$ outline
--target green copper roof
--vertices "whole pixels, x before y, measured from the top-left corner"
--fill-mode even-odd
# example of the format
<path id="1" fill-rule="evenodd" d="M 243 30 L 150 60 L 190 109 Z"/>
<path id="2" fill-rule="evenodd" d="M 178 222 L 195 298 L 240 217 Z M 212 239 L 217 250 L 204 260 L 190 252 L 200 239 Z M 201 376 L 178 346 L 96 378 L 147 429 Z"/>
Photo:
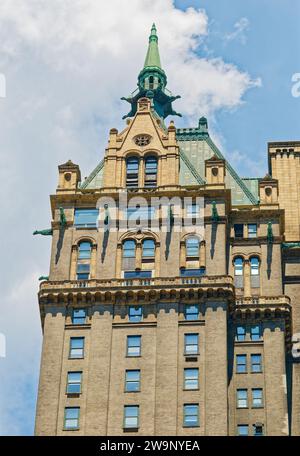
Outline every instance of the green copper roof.
<path id="1" fill-rule="evenodd" d="M 151 68 L 155 67 L 161 69 L 161 64 L 158 46 L 158 39 L 157 32 L 155 24 L 153 24 L 151 29 L 151 33 L 149 37 L 149 42 L 148 49 L 144 65 L 144 69 L 151 67 L 149 68 Z"/>

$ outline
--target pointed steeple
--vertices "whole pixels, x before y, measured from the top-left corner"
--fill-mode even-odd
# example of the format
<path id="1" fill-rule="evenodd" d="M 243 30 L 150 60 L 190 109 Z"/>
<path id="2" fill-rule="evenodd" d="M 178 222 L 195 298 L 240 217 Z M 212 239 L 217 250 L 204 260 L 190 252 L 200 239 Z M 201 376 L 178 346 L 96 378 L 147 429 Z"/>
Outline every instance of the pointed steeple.
<path id="1" fill-rule="evenodd" d="M 151 33 L 149 37 L 149 43 L 144 65 L 138 76 L 138 89 L 127 98 L 124 97 L 120 99 L 125 100 L 131 104 L 131 111 L 125 116 L 123 118 L 134 116 L 137 110 L 137 102 L 139 98 L 144 97 L 151 99 L 153 109 L 163 120 L 169 115 L 181 115 L 173 111 L 172 102 L 181 97 L 179 96 L 173 96 L 170 91 L 166 89 L 167 82 L 167 78 L 165 73 L 161 66 L 160 55 L 159 56 L 157 29 L 154 23 L 151 29 Z"/>
<path id="2" fill-rule="evenodd" d="M 159 54 L 158 41 L 157 30 L 155 25 L 154 22 L 151 29 L 151 33 L 149 37 L 149 43 L 147 52 L 144 65 L 144 69 L 149 68 L 157 68 L 162 69 L 161 66 L 160 56 Z"/>

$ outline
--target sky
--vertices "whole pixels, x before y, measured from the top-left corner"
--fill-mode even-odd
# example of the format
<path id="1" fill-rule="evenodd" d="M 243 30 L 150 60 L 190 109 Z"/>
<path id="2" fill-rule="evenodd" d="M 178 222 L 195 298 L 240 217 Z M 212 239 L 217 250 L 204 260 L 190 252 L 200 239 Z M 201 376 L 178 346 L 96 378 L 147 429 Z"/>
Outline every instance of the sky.
<path id="1" fill-rule="evenodd" d="M 2 184 L 1 201 L 1 237 L 0 368 L 0 435 L 31 435 L 33 431 L 42 337 L 37 298 L 39 276 L 48 274 L 51 238 L 32 236 L 33 230 L 50 228 L 51 219 L 49 195 L 55 192 L 58 176 L 57 165 L 71 159 L 80 165 L 83 178 L 91 172 L 103 156 L 110 127 L 123 128 L 122 116 L 129 111 L 129 105 L 119 99 L 136 89 L 137 77 L 144 61 L 152 21 L 157 25 L 162 65 L 168 75 L 168 89 L 183 97 L 174 103 L 174 109 L 184 114 L 182 119 L 174 118 L 176 126 L 196 126 L 201 115 L 208 116 L 210 134 L 235 169 L 244 177 L 264 176 L 267 171 L 267 142 L 278 140 L 300 140 L 300 97 L 292 96 L 292 77 L 300 72 L 300 2 L 296 0 L 176 0 L 109 0 L 0 0 L 0 176 Z M 4 338 L 6 342 L 6 356 L 2 357 Z"/>

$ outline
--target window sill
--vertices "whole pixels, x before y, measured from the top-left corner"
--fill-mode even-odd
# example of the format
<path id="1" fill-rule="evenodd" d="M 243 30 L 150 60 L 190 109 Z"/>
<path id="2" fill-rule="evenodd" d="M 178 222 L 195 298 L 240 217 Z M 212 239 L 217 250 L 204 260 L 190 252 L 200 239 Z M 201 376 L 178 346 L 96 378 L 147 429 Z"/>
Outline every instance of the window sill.
<path id="1" fill-rule="evenodd" d="M 70 393 L 66 392 L 66 396 L 69 398 L 79 398 L 81 396 L 82 392 L 78 393 Z"/>
<path id="2" fill-rule="evenodd" d="M 78 427 L 76 428 L 63 428 L 63 431 L 77 431 L 81 429 Z"/>
<path id="3" fill-rule="evenodd" d="M 200 427 L 199 423 L 198 425 L 192 425 L 194 426 L 187 425 L 183 425 L 183 428 L 189 429 L 190 428 L 200 428 Z"/>
<path id="4" fill-rule="evenodd" d="M 142 390 L 130 391 L 124 390 L 124 393 L 129 393 L 127 394 L 136 393 L 140 393 L 141 391 Z"/>
<path id="5" fill-rule="evenodd" d="M 194 389 L 183 388 L 183 391 L 200 391 L 200 388 L 192 388 Z"/>
<path id="6" fill-rule="evenodd" d="M 84 359 L 84 356 L 80 357 L 70 357 L 69 355 L 68 360 L 75 360 Z"/>

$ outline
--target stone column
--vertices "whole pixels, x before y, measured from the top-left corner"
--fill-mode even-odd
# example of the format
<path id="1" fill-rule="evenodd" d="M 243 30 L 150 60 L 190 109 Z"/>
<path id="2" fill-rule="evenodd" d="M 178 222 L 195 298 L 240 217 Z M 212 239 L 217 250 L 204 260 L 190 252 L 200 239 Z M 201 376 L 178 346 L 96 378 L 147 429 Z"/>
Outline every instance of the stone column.
<path id="1" fill-rule="evenodd" d="M 243 280 L 244 284 L 244 297 L 247 298 L 251 297 L 251 279 L 250 275 L 251 273 L 251 269 L 249 260 L 245 260 L 244 263 L 244 269 L 243 271 L 244 275 Z"/>
<path id="2" fill-rule="evenodd" d="M 186 267 L 186 250 L 185 241 L 181 241 L 180 244 L 180 268 L 182 268 Z"/>
<path id="3" fill-rule="evenodd" d="M 205 411 L 205 435 L 210 436 L 226 436 L 228 433 L 228 399 L 227 395 L 228 391 L 227 370 L 228 359 L 227 352 L 227 303 L 221 302 L 212 302 L 208 301 L 206 304 L 205 315 Z"/>
<path id="4" fill-rule="evenodd" d="M 269 436 L 281 436 L 288 435 L 287 391 L 286 376 L 285 349 L 284 322 L 277 324 L 270 322 L 264 332 L 264 361 L 265 387 L 264 396 L 267 420 L 266 427 L 266 434 Z"/>
<path id="5" fill-rule="evenodd" d="M 76 271 L 78 252 L 78 247 L 79 246 L 76 245 L 72 246 L 71 256 L 70 275 L 70 280 L 76 280 Z"/>
<path id="6" fill-rule="evenodd" d="M 43 340 L 40 375 L 36 413 L 35 435 L 40 436 L 46 435 L 51 436 L 57 435 L 57 430 L 58 426 L 62 427 L 64 423 L 57 423 L 57 418 L 59 406 L 59 401 L 61 378 L 62 362 L 64 342 L 65 310 L 64 308 L 53 307 L 48 309 L 44 319 Z"/>
<path id="7" fill-rule="evenodd" d="M 156 243 L 155 254 L 155 277 L 160 277 L 160 243 Z"/>
<path id="8" fill-rule="evenodd" d="M 91 258 L 90 263 L 91 261 L 90 268 L 90 278 L 92 279 L 96 277 L 96 271 L 97 253 L 97 245 L 95 244 L 92 245 L 91 254 Z"/>
<path id="9" fill-rule="evenodd" d="M 122 258 L 122 244 L 118 244 L 117 246 L 116 255 L 116 268 L 115 275 L 116 273 L 116 278 L 121 278 L 121 274 Z"/>
<path id="10" fill-rule="evenodd" d="M 206 263 L 205 258 L 206 254 L 205 249 L 205 243 L 203 240 L 200 244 L 200 254 L 199 263 L 199 267 L 204 267 L 205 269 Z"/>
<path id="11" fill-rule="evenodd" d="M 135 267 L 137 268 L 141 268 L 142 266 L 142 245 L 141 243 L 137 243 L 136 248 L 136 262 Z"/>

